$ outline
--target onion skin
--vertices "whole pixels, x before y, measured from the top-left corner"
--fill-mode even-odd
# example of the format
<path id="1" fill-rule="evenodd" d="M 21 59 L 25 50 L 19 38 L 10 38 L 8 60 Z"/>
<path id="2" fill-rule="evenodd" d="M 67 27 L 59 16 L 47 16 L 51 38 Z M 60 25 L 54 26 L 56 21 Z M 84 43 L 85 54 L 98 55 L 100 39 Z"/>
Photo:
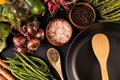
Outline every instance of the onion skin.
<path id="1" fill-rule="evenodd" d="M 37 50 L 40 45 L 40 40 L 37 38 L 33 38 L 29 40 L 27 44 L 27 48 L 30 50 Z"/>

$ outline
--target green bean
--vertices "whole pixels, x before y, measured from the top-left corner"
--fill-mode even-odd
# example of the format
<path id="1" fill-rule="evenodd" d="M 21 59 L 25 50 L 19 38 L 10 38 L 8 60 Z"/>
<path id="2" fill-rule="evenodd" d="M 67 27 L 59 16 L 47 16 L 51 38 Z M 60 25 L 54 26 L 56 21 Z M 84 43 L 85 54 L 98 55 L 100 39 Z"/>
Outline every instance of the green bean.
<path id="1" fill-rule="evenodd" d="M 44 61 L 39 58 L 31 56 L 28 56 L 30 59 L 41 64 L 42 65 L 48 68 L 48 67 Z"/>
<path id="2" fill-rule="evenodd" d="M 37 80 L 37 78 L 32 75 L 25 73 L 19 72 L 20 75 L 25 76 L 27 80 L 28 80 L 28 78 L 31 80 L 36 78 Z"/>
<path id="3" fill-rule="evenodd" d="M 14 70 L 15 69 L 11 70 L 11 71 L 17 72 L 14 74 L 19 73 L 18 75 L 23 78 L 22 76 L 23 76 L 23 73 L 24 75 L 29 76 L 29 74 L 27 72 L 23 72 L 18 70 Z M 39 77 L 39 79 L 43 80 L 43 78 Z M 23 69 L 23 68 L 22 68 Z M 25 70 L 24 71 L 25 71 Z M 21 76 L 22 75 L 22 76 Z M 29 78 L 30 78 L 30 77 Z"/>
<path id="4" fill-rule="evenodd" d="M 12 74 L 17 78 L 21 80 L 22 80 L 22 78 L 13 72 L 11 71 Z"/>
<path id="5" fill-rule="evenodd" d="M 45 73 L 36 68 L 36 71 L 44 76 L 48 76 L 49 74 L 50 73 Z"/>
<path id="6" fill-rule="evenodd" d="M 4 61 L 9 64 L 9 69 L 7 70 L 10 70 L 13 75 L 17 78 L 21 80 L 29 80 L 27 79 L 32 80 L 47 80 L 52 79 L 52 80 L 54 79 L 52 75 L 50 74 L 50 70 L 49 68 L 44 61 L 39 58 L 31 56 L 25 55 L 21 54 L 23 55 L 19 54 L 18 55 L 17 53 L 15 58 L 10 58 L 7 60 Z"/>
<path id="7" fill-rule="evenodd" d="M 15 67 L 10 67 L 12 71 L 13 70 L 14 70 L 22 72 L 26 72 L 23 68 Z"/>
<path id="8" fill-rule="evenodd" d="M 36 74 L 25 66 L 23 66 L 26 71 L 32 76 L 34 76 L 39 79 L 42 78 L 40 76 Z"/>
<path id="9" fill-rule="evenodd" d="M 29 58 L 35 62 L 40 63 L 37 65 L 41 66 L 40 65 L 45 69 L 49 71 L 49 68 L 44 61 L 39 58 L 31 56 L 28 56 Z"/>
<path id="10" fill-rule="evenodd" d="M 21 67 L 23 63 L 17 60 L 11 59 L 10 58 L 8 62 L 11 63 L 13 63 L 20 66 L 21 64 Z"/>
<path id="11" fill-rule="evenodd" d="M 22 69 L 20 68 L 24 65 L 22 64 L 18 65 L 18 64 L 11 62 L 10 65 L 10 67 L 14 67 Z"/>
<path id="12" fill-rule="evenodd" d="M 23 57 L 27 60 L 34 66 L 37 68 L 39 68 L 33 61 L 29 59 L 26 55 L 22 54 Z"/>
<path id="13" fill-rule="evenodd" d="M 17 78 L 21 80 L 27 80 L 28 78 L 23 76 L 20 74 L 18 73 L 20 72 L 12 71 L 12 74 Z"/>
<path id="14" fill-rule="evenodd" d="M 45 67 L 49 69 L 49 68 L 44 61 L 39 58 L 31 56 L 29 56 L 27 57 L 34 61 L 34 64 L 36 62 L 40 64 L 38 64 L 39 66 L 42 65 L 41 67 L 44 67 L 45 69 Z"/>
<path id="15" fill-rule="evenodd" d="M 33 65 L 36 65 L 39 70 L 41 70 L 42 72 L 47 72 L 48 69 L 46 67 L 48 67 L 47 65 L 45 65 L 45 63 L 40 59 L 38 57 L 37 59 L 39 59 L 39 61 L 41 61 L 42 63 L 39 64 L 36 64 L 34 60 L 32 61 L 32 59 L 29 57 L 28 56 L 22 55 L 27 58 L 27 61 L 29 59 L 29 62 L 32 63 Z M 43 64 L 46 66 L 43 66 Z M 36 57 L 34 57 L 36 59 Z M 41 64 L 42 66 L 40 66 Z M 30 59 L 29 59 L 30 58 Z"/>
<path id="16" fill-rule="evenodd" d="M 45 77 L 40 74 L 30 65 L 21 57 L 23 56 L 21 56 L 18 54 L 17 53 L 18 58 L 28 67 L 33 71 L 40 76 L 41 76 L 41 79 L 46 80 L 47 80 Z"/>
<path id="17" fill-rule="evenodd" d="M 44 76 L 48 75 L 46 74 L 45 73 L 41 71 L 36 68 L 34 69 L 40 74 L 43 79 L 44 80 L 49 80 Z"/>
<path id="18" fill-rule="evenodd" d="M 21 75 L 26 75 L 26 77 L 30 75 L 29 74 L 21 72 L 16 70 L 12 70 L 13 72 L 18 73 Z"/>
<path id="19" fill-rule="evenodd" d="M 23 59 L 21 55 L 17 54 L 17 57 L 27 66 L 32 70 L 37 73 L 32 66 L 31 66 Z"/>

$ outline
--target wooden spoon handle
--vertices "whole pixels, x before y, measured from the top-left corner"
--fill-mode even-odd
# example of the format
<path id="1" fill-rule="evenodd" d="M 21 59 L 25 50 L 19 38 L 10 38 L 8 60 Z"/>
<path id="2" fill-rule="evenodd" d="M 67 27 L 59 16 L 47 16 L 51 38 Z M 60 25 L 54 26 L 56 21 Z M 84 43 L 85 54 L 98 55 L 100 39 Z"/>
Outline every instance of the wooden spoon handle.
<path id="1" fill-rule="evenodd" d="M 61 65 L 59 63 L 56 68 L 57 71 L 61 79 L 62 80 L 64 80 L 62 72 Z"/>
<path id="2" fill-rule="evenodd" d="M 60 75 L 61 79 L 62 80 L 64 80 L 61 69 L 61 67 L 58 67 L 58 74 Z"/>
<path id="3" fill-rule="evenodd" d="M 102 79 L 103 80 L 109 80 L 108 75 L 107 68 L 106 64 L 103 64 L 102 62 L 101 67 Z"/>

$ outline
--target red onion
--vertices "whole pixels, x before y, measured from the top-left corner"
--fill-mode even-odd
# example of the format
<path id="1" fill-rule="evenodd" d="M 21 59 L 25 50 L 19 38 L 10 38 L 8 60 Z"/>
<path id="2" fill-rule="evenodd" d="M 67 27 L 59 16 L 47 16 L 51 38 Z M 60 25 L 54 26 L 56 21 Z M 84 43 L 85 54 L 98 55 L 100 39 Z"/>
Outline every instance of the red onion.
<path id="1" fill-rule="evenodd" d="M 18 47 L 16 48 L 18 52 L 24 54 L 28 52 L 28 49 L 26 47 L 20 46 L 22 47 Z"/>
<path id="2" fill-rule="evenodd" d="M 30 50 L 37 50 L 40 44 L 40 40 L 37 38 L 33 38 L 29 40 L 27 44 L 27 48 Z"/>
<path id="3" fill-rule="evenodd" d="M 44 38 L 44 30 L 42 29 L 38 29 L 40 30 L 36 33 L 35 37 L 41 40 L 45 39 Z"/>
<path id="4" fill-rule="evenodd" d="M 13 39 L 14 45 L 18 47 L 18 46 L 22 46 L 26 45 L 26 41 L 27 41 L 26 37 L 25 37 L 21 35 L 17 35 L 13 37 Z"/>
<path id="5" fill-rule="evenodd" d="M 38 27 L 37 24 L 32 23 L 28 23 L 30 24 L 27 24 L 26 28 L 27 32 L 31 35 L 35 35 L 37 31 Z"/>

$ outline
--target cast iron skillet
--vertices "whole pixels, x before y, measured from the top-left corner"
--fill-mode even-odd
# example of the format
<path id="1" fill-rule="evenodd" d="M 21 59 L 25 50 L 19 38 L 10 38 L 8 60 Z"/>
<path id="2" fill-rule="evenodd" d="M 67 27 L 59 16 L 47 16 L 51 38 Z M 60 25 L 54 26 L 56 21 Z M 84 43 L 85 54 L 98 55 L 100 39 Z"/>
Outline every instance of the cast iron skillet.
<path id="1" fill-rule="evenodd" d="M 96 57 L 95 56 L 92 49 L 91 42 L 91 38 L 92 38 L 94 34 L 99 33 L 104 33 L 108 38 L 110 42 L 110 51 L 108 59 L 107 64 L 109 79 L 110 80 L 120 80 L 120 75 L 119 77 L 120 71 L 120 24 L 116 23 L 98 23 L 93 25 L 92 25 L 87 28 L 78 34 L 72 42 L 68 50 L 66 58 L 66 69 L 68 80 L 102 80 L 101 75 L 100 65 L 99 64 Z"/>

